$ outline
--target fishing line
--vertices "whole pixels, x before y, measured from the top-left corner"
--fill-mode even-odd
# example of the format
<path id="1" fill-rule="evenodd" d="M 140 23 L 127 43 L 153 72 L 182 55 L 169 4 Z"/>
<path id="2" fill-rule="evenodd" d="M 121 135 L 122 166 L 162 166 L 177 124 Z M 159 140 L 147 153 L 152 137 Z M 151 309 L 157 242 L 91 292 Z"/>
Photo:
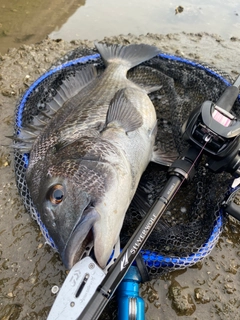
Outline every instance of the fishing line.
<path id="1" fill-rule="evenodd" d="M 175 196 L 183 184 L 188 178 L 189 174 L 195 165 L 202 154 L 207 144 L 210 140 L 211 139 L 210 135 L 209 135 L 205 137 L 205 142 L 201 149 L 200 149 L 199 153 L 193 162 L 189 169 L 186 173 L 181 182 L 173 194 L 171 199 L 168 203 L 165 210 L 167 209 L 171 202 L 171 201 Z"/>
<path id="2" fill-rule="evenodd" d="M 195 165 L 202 154 L 206 146 L 210 141 L 211 140 L 211 136 L 209 132 L 204 139 L 205 141 L 205 142 L 201 149 L 200 149 L 199 153 L 193 162 L 183 179 L 174 193 L 172 197 L 173 198 L 179 190 L 182 185 L 187 179 L 189 175 L 189 174 Z M 167 205 L 166 210 L 169 205 L 170 203 L 170 201 Z M 210 123 L 212 123 L 212 116 L 211 119 Z"/>

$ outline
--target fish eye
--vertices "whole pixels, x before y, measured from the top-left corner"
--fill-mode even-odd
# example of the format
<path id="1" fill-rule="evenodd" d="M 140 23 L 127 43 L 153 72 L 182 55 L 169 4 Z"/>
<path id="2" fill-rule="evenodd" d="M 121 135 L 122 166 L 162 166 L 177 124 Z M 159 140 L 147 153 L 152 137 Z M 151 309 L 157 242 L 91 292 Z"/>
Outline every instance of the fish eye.
<path id="1" fill-rule="evenodd" d="M 58 184 L 57 184 L 53 186 L 49 189 L 47 196 L 48 200 L 50 200 L 52 204 L 56 204 L 54 205 L 61 203 L 63 200 L 64 194 L 64 190 L 62 185 Z"/>

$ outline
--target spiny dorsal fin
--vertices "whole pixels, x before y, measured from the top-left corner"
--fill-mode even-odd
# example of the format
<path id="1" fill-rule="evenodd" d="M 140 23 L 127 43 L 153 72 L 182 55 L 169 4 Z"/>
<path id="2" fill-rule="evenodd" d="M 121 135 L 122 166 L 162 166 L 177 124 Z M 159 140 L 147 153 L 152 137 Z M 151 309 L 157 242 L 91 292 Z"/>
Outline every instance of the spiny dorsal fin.
<path id="1" fill-rule="evenodd" d="M 37 127 L 42 128 L 44 128 L 45 127 L 47 123 L 46 118 L 39 115 L 36 116 L 35 115 L 32 121 L 32 124 Z"/>
<path id="2" fill-rule="evenodd" d="M 33 143 L 40 132 L 38 129 L 26 127 L 26 128 L 23 129 L 23 127 L 17 136 L 13 136 L 12 138 L 14 142 L 10 147 L 11 147 L 16 150 L 18 150 L 23 153 L 26 152 L 30 152 Z"/>
<path id="3" fill-rule="evenodd" d="M 64 103 L 73 97 L 78 93 L 87 85 L 91 82 L 97 77 L 97 73 L 96 69 L 93 64 L 89 64 L 85 66 L 80 70 L 76 71 L 75 75 L 67 79 L 62 81 L 62 83 L 52 101 L 47 104 L 49 110 L 51 115 L 52 115 L 56 112 L 62 107 Z"/>
<path id="4" fill-rule="evenodd" d="M 5 137 L 9 138 L 13 140 L 13 143 L 7 146 L 9 147 L 15 149 L 13 150 L 17 150 L 22 153 L 29 153 L 32 147 L 33 142 L 35 141 L 36 137 L 25 132 L 24 135 L 24 139 L 19 138 L 19 136 L 7 136 Z M 23 136 L 23 133 L 22 134 Z"/>
<path id="5" fill-rule="evenodd" d="M 13 144 L 9 145 L 9 147 L 23 154 L 24 153 L 30 153 L 32 146 L 32 144 L 20 143 L 16 143 L 18 144 Z"/>
<path id="6" fill-rule="evenodd" d="M 113 122 L 115 122 L 127 132 L 133 131 L 141 127 L 143 122 L 142 117 L 135 107 L 134 106 L 131 101 L 129 101 L 125 94 L 126 89 L 122 89 L 118 91 L 117 92 L 114 97 L 111 101 L 109 107 L 107 115 L 106 124 L 107 125 Z"/>
<path id="7" fill-rule="evenodd" d="M 38 136 L 39 132 L 38 130 L 29 129 L 26 127 L 27 128 L 22 128 L 21 130 L 16 138 L 16 139 L 27 140 L 34 138 L 36 138 Z"/>
<path id="8" fill-rule="evenodd" d="M 63 81 L 56 94 L 51 101 L 46 104 L 46 109 L 40 110 L 38 115 L 33 117 L 33 119 L 31 123 L 20 129 L 18 135 L 14 139 L 15 143 L 11 146 L 15 149 L 17 149 L 22 152 L 30 151 L 33 144 L 36 138 L 47 124 L 49 121 L 63 105 L 67 101 L 73 97 L 79 92 L 88 84 L 96 78 L 97 74 L 96 68 L 91 64 L 85 66 L 80 70 L 76 71 L 75 75 L 74 75 Z"/>
<path id="9" fill-rule="evenodd" d="M 159 54 L 160 50 L 156 47 L 145 44 L 132 44 L 127 46 L 119 45 L 113 44 L 115 45 L 109 45 L 95 42 L 95 45 L 101 56 L 106 66 L 110 63 L 113 63 L 125 65 L 129 69 L 141 63 L 150 59 Z"/>

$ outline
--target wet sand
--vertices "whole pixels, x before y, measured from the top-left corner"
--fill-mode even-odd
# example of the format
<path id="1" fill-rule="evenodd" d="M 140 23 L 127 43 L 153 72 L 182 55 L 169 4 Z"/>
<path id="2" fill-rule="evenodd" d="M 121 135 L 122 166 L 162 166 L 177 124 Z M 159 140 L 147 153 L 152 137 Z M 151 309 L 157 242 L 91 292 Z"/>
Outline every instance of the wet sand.
<path id="1" fill-rule="evenodd" d="M 17 319 L 46 319 L 49 310 L 54 300 L 54 295 L 50 292 L 53 285 L 61 285 L 65 278 L 66 272 L 57 254 L 49 247 L 44 245 L 44 239 L 34 221 L 32 221 L 22 204 L 16 188 L 12 159 L 7 146 L 11 141 L 4 136 L 11 136 L 13 132 L 14 111 L 17 102 L 28 86 L 51 66 L 57 59 L 78 46 L 92 47 L 93 43 L 89 41 L 73 41 L 69 43 L 62 41 L 55 41 L 47 39 L 38 44 L 29 46 L 23 46 L 18 49 L 12 49 L 5 55 L 0 58 L 0 117 L 1 121 L 0 144 L 0 168 L 1 172 L 0 191 L 1 196 L 0 205 L 0 319 L 8 320 Z M 222 319 L 240 319 L 240 281 L 239 274 L 240 242 L 239 238 L 240 230 L 239 226 L 232 222 L 227 224 L 226 228 L 219 241 L 209 257 L 194 267 L 170 273 L 162 278 L 142 286 L 142 294 L 146 303 L 146 319 L 163 320 L 176 319 L 187 320 Z M 180 34 L 159 35 L 149 34 L 144 36 L 122 35 L 104 39 L 110 43 L 146 43 L 156 45 L 162 50 L 169 53 L 208 63 L 231 74 L 234 79 L 240 71 L 240 65 L 238 59 L 240 52 L 240 39 L 223 40 L 220 36 L 203 33 L 194 34 L 178 33 Z"/>
<path id="2" fill-rule="evenodd" d="M 45 37 L 67 21 L 69 17 L 73 15 L 79 7 L 85 4 L 85 0 L 79 0 L 76 4 L 75 0 L 66 1 L 62 0 L 53 0 L 50 2 L 47 0 L 36 0 L 31 2 L 24 0 L 1 0 L 0 7 L 0 53 L 6 53 L 9 48 L 13 48 L 21 46 L 22 43 L 27 44 L 36 43 L 44 39 Z"/>

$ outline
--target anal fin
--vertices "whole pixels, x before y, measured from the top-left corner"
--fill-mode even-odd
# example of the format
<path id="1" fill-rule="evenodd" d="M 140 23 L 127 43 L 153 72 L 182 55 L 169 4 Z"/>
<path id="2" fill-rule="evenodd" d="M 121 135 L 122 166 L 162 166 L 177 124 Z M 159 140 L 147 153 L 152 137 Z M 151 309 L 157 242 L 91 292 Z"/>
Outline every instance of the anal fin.
<path id="1" fill-rule="evenodd" d="M 166 151 L 163 147 L 159 146 L 161 147 L 155 147 L 151 159 L 151 161 L 164 166 L 171 166 L 172 163 L 176 160 L 179 155 L 176 150 L 168 151 Z"/>

